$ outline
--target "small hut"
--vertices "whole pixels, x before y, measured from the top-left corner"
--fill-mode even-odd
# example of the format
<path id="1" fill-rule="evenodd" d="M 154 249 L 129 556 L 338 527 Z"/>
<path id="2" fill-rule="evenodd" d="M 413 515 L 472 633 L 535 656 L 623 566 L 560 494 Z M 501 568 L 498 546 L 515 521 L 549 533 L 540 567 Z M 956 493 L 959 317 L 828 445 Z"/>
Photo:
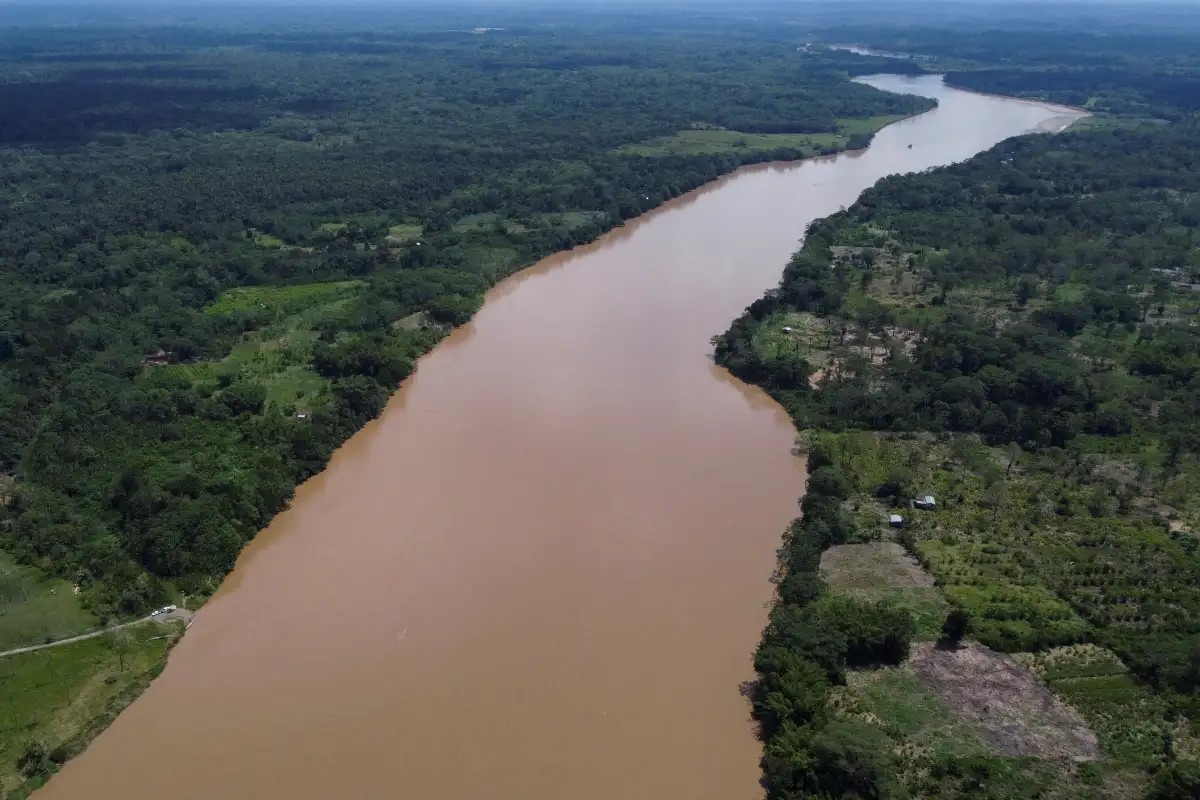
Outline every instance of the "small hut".
<path id="1" fill-rule="evenodd" d="M 937 504 L 934 496 L 927 494 L 926 495 L 919 497 L 912 502 L 915 508 L 926 510 L 936 510 Z"/>

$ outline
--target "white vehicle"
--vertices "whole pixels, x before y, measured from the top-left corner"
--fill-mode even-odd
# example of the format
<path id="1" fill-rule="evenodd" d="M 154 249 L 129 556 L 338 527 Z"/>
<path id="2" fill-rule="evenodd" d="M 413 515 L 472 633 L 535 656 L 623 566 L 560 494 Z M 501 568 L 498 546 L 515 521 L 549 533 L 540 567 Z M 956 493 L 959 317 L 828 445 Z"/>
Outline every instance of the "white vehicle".
<path id="1" fill-rule="evenodd" d="M 155 615 L 165 614 L 173 612 L 177 610 L 177 605 L 168 605 L 163 607 L 152 612 L 152 616 Z"/>

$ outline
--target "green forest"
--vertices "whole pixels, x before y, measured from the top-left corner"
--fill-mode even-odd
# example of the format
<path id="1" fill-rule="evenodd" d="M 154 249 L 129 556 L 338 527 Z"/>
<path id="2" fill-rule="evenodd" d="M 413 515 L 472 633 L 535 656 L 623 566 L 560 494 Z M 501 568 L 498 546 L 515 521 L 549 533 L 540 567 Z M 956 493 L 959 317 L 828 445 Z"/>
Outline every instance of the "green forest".
<path id="1" fill-rule="evenodd" d="M 15 28 L 1 32 L 0 100 L 9 111 L 0 125 L 2 216 L 0 291 L 0 473 L 6 482 L 7 511 L 0 545 L 24 562 L 73 581 L 96 616 L 138 614 L 176 595 L 208 593 L 245 544 L 286 503 L 297 483 L 322 468 L 332 450 L 378 411 L 421 353 L 474 312 L 489 285 L 542 256 L 581 242 L 744 163 L 810 155 L 862 144 L 888 120 L 929 107 L 924 99 L 888 95 L 848 81 L 846 70 L 775 40 L 584 31 L 283 33 L 131 28 L 120 32 Z M 729 136 L 700 151 L 643 155 L 632 146 L 695 129 L 754 136 L 754 147 Z"/>
<path id="2" fill-rule="evenodd" d="M 1064 134 L 1014 138 L 963 164 L 881 181 L 850 208 L 812 225 L 777 289 L 753 304 L 716 343 L 716 359 L 739 377 L 765 387 L 795 419 L 810 474 L 801 516 L 784 537 L 777 602 L 755 660 L 761 678 L 753 701 L 766 741 L 763 768 L 768 797 L 1189 798 L 1200 792 L 1200 468 L 1197 452 L 1200 252 L 1200 137 L 1194 52 L 1173 48 L 1173 39 L 1107 40 L 1102 46 L 1045 35 L 958 36 L 933 28 L 861 39 L 878 48 L 926 55 L 922 68 L 957 65 L 947 79 L 968 88 L 1027 94 L 1085 105 L 1098 113 Z M 1074 48 L 1086 51 L 1071 70 L 1055 69 Z M 1008 41 L 1004 67 L 988 66 Z"/>

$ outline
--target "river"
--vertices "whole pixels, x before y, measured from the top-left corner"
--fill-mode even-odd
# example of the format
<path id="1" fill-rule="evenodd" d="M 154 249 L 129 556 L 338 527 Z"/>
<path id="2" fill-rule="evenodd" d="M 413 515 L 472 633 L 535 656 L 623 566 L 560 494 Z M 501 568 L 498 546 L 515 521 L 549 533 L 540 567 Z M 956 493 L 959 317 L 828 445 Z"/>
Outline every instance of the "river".
<path id="1" fill-rule="evenodd" d="M 778 279 L 808 222 L 836 211 L 881 177 L 961 160 L 1001 140 L 1071 116 L 1063 109 L 952 90 L 935 77 L 870 79 L 879 88 L 938 97 L 940 108 L 883 130 L 868 150 L 800 163 L 746 168 L 644 216 L 590 245 L 551 258 L 495 287 L 477 317 L 427 356 L 381 416 L 340 449 L 327 470 L 300 488 L 291 507 L 251 544 L 148 691 L 37 796 L 38 800 L 177 800 L 221 798 L 420 798 L 424 800 L 664 800 L 749 800 L 758 796 L 759 748 L 739 685 L 753 677 L 751 655 L 765 620 L 776 547 L 803 488 L 803 463 L 789 454 L 795 431 L 773 401 L 711 365 L 709 340 Z"/>

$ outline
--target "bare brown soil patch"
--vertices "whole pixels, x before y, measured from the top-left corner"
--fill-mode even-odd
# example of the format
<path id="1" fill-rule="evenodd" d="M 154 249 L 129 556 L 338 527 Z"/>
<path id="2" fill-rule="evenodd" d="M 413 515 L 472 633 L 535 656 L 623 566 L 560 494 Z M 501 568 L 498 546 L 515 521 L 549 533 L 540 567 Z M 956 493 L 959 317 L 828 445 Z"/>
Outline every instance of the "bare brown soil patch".
<path id="1" fill-rule="evenodd" d="M 821 560 L 821 572 L 827 583 L 836 590 L 926 588 L 935 586 L 933 579 L 905 550 L 902 546 L 894 542 L 871 542 L 873 543 L 839 545 L 825 551 Z"/>
<path id="2" fill-rule="evenodd" d="M 1007 656 L 973 643 L 954 650 L 940 649 L 928 643 L 914 645 L 910 664 L 919 677 L 935 690 L 947 706 L 976 727 L 981 737 L 990 747 L 1003 754 L 1078 761 L 1094 760 L 1100 754 L 1096 737 L 1078 713 L 1056 698 L 1026 669 Z"/>

